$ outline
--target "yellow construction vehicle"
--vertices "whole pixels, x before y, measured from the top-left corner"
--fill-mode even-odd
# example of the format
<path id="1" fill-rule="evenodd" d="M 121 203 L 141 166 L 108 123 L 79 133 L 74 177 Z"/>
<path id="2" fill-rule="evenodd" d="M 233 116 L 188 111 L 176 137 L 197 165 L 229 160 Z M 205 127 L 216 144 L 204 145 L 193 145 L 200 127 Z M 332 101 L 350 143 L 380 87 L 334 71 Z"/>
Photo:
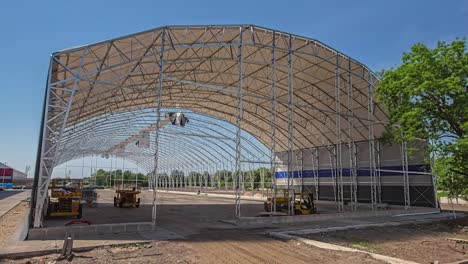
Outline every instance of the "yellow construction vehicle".
<path id="1" fill-rule="evenodd" d="M 312 193 L 301 193 L 293 192 L 290 202 L 291 200 L 294 215 L 304 215 L 313 214 L 317 212 L 314 202 L 314 197 Z M 276 212 L 288 213 L 288 202 L 289 202 L 287 189 L 276 189 L 274 197 L 268 197 L 266 202 L 264 202 L 264 208 L 266 212 L 272 212 L 273 204 L 275 204 Z M 283 194 L 277 192 L 279 191 Z"/>
<path id="2" fill-rule="evenodd" d="M 140 198 L 137 198 L 137 195 L 141 193 L 138 189 L 137 191 L 135 187 L 131 189 L 124 189 L 116 190 L 116 195 L 114 198 L 114 207 L 121 207 L 119 208 L 126 207 L 135 206 L 137 209 L 140 205 Z"/>
<path id="3" fill-rule="evenodd" d="M 288 209 L 287 208 L 288 201 L 287 194 L 287 190 L 285 189 L 275 189 L 274 191 L 275 195 L 271 194 L 268 195 L 267 200 L 264 204 L 264 210 L 267 212 L 272 212 L 273 205 L 275 205 L 276 210 L 273 211 L 277 212 L 282 212 L 282 209 L 284 206 L 287 214 Z"/>
<path id="4" fill-rule="evenodd" d="M 82 196 L 82 180 L 62 179 L 52 179 L 51 190 L 51 194 L 48 198 L 47 203 L 47 211 L 46 216 L 49 217 L 70 216 L 74 216 L 78 218 L 82 218 L 82 206 L 81 202 Z"/>

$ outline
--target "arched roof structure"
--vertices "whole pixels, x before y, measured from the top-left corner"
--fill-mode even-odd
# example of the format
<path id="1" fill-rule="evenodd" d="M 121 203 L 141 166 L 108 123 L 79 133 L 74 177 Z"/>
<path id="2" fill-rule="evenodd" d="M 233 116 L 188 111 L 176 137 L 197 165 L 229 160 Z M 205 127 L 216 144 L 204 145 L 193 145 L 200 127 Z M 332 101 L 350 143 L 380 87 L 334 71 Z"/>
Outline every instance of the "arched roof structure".
<path id="1" fill-rule="evenodd" d="M 207 26 L 166 26 L 97 43 L 63 50 L 52 54 L 47 85 L 42 132 L 36 174 L 40 193 L 36 198 L 41 200 L 53 167 L 84 154 L 125 155 L 144 164 L 149 173 L 155 166 L 155 160 L 190 162 L 196 163 L 206 160 L 220 163 L 246 160 L 264 162 L 272 159 L 269 154 L 372 139 L 381 134 L 388 117 L 374 101 L 372 92 L 378 79 L 366 66 L 338 51 L 314 39 L 253 25 L 211 25 Z M 164 114 L 175 110 L 185 113 L 191 120 L 185 128 L 168 126 Z M 146 148 L 135 147 L 135 143 L 142 131 L 150 134 L 150 146 Z M 155 159 L 156 142 L 161 146 Z"/>

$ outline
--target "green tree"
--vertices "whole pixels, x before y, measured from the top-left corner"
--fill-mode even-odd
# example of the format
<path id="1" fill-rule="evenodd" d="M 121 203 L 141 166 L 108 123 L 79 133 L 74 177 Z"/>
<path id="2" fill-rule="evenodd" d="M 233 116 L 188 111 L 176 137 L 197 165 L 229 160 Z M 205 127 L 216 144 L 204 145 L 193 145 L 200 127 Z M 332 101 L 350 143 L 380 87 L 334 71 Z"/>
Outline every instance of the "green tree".
<path id="1" fill-rule="evenodd" d="M 439 177 L 438 184 L 439 184 L 439 188 L 445 190 L 449 190 L 448 196 L 451 198 L 468 197 L 468 177 L 454 172 L 450 170 L 452 161 L 450 160 L 454 157 L 441 157 L 436 160 L 433 169 L 437 175 L 443 175 L 443 177 Z"/>
<path id="2" fill-rule="evenodd" d="M 408 141 L 419 140 L 424 140 L 430 143 L 427 150 L 436 158 L 440 159 L 435 167 L 441 182 L 447 182 L 459 177 L 468 177 L 468 124 L 467 120 L 468 108 L 468 55 L 466 51 L 466 41 L 458 39 L 450 43 L 439 42 L 435 48 L 431 49 L 422 44 L 417 44 L 412 47 L 410 52 L 403 54 L 402 64 L 398 67 L 383 72 L 381 81 L 376 90 L 378 99 L 388 110 L 390 123 L 387 127 L 385 135 L 387 139 Z M 459 183 L 465 184 L 462 188 L 467 189 L 466 180 Z M 452 188 L 450 184 L 442 185 L 448 188 Z"/>
<path id="3" fill-rule="evenodd" d="M 133 183 L 138 179 L 138 186 L 143 187 L 148 187 L 148 179 L 149 177 L 141 173 L 133 173 L 127 170 L 123 172 L 123 176 L 122 175 L 122 170 L 107 171 L 99 169 L 88 178 L 86 180 L 90 186 L 96 186 L 111 187 L 116 181 L 119 185 L 122 181 L 122 176 L 125 184 L 129 183 L 127 184 Z"/>

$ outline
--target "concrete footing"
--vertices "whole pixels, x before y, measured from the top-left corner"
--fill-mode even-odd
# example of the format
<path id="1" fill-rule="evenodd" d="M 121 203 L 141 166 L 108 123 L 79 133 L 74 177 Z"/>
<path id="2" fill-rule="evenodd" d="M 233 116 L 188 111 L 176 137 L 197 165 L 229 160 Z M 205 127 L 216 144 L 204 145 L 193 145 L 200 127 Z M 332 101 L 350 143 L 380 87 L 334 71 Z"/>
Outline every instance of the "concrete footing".
<path id="1" fill-rule="evenodd" d="M 76 238 L 80 238 L 82 236 L 108 234 L 135 233 L 153 231 L 156 229 L 152 222 L 140 222 L 136 223 L 124 223 L 108 224 L 90 225 L 86 225 L 63 227 L 30 228 L 29 230 L 27 240 L 39 240 L 62 239 L 64 238 L 66 234 L 72 234 Z"/>
<path id="2" fill-rule="evenodd" d="M 310 222 L 315 222 L 327 220 L 345 219 L 354 218 L 370 217 L 389 216 L 389 217 L 401 215 L 420 214 L 440 213 L 440 209 L 434 208 L 417 207 L 407 210 L 401 209 L 395 209 L 376 211 L 363 211 L 353 212 L 337 213 L 315 214 L 309 215 L 287 216 L 261 217 L 240 217 L 239 219 L 230 221 L 225 221 L 241 227 L 255 227 L 268 226 L 274 224 L 286 224 Z"/>

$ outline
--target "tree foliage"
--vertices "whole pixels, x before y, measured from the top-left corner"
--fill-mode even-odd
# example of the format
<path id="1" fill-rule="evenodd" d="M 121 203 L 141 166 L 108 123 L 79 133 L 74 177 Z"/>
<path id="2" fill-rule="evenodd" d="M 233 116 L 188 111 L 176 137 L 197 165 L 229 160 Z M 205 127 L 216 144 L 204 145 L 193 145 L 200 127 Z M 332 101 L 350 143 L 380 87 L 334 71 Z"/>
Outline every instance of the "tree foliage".
<path id="1" fill-rule="evenodd" d="M 390 123 L 387 127 L 385 137 L 400 141 L 424 140 L 430 143 L 428 151 L 440 160 L 437 167 L 441 179 L 457 176 L 468 176 L 468 124 L 467 120 L 468 108 L 468 55 L 466 51 L 466 41 L 458 39 L 450 43 L 439 42 L 435 48 L 431 49 L 422 44 L 417 44 L 412 47 L 410 52 L 403 54 L 402 65 L 384 72 L 381 81 L 376 90 L 378 99 L 388 110 Z M 468 188 L 468 184 L 463 187 Z"/>
<path id="2" fill-rule="evenodd" d="M 206 187 L 217 186 L 219 180 L 220 185 L 223 189 L 226 186 L 231 189 L 235 185 L 234 181 L 233 172 L 228 170 L 219 170 L 214 173 L 209 173 L 206 171 L 202 173 L 196 172 L 190 172 L 186 175 L 181 171 L 172 171 L 170 175 L 164 174 L 160 175 L 162 181 L 168 180 L 169 182 L 169 177 L 173 177 L 173 179 L 177 179 L 174 183 L 181 185 L 190 179 L 191 185 Z M 264 187 L 267 188 L 271 187 L 272 178 L 270 169 L 263 168 L 253 169 L 255 170 L 241 171 L 244 176 L 244 184 L 246 189 L 249 190 L 251 189 L 251 182 L 253 181 L 254 185 L 254 189 L 259 190 L 262 186 L 262 175 L 264 182 Z"/>
<path id="3" fill-rule="evenodd" d="M 133 173 L 128 170 L 122 172 L 122 170 L 104 171 L 106 170 L 99 169 L 89 177 L 84 180 L 90 184 L 88 185 L 107 187 L 113 186 L 115 184 L 119 185 L 122 181 L 122 177 L 125 184 L 129 183 L 133 183 L 138 179 L 138 187 L 147 187 L 148 177 L 141 173 Z"/>
<path id="4" fill-rule="evenodd" d="M 436 173 L 436 174 L 441 176 L 438 181 L 438 185 L 439 189 L 444 190 L 449 190 L 449 198 L 468 197 L 468 177 L 461 174 L 456 173 L 450 170 L 452 161 L 450 160 L 454 157 L 440 157 L 435 161 L 433 169 Z"/>

